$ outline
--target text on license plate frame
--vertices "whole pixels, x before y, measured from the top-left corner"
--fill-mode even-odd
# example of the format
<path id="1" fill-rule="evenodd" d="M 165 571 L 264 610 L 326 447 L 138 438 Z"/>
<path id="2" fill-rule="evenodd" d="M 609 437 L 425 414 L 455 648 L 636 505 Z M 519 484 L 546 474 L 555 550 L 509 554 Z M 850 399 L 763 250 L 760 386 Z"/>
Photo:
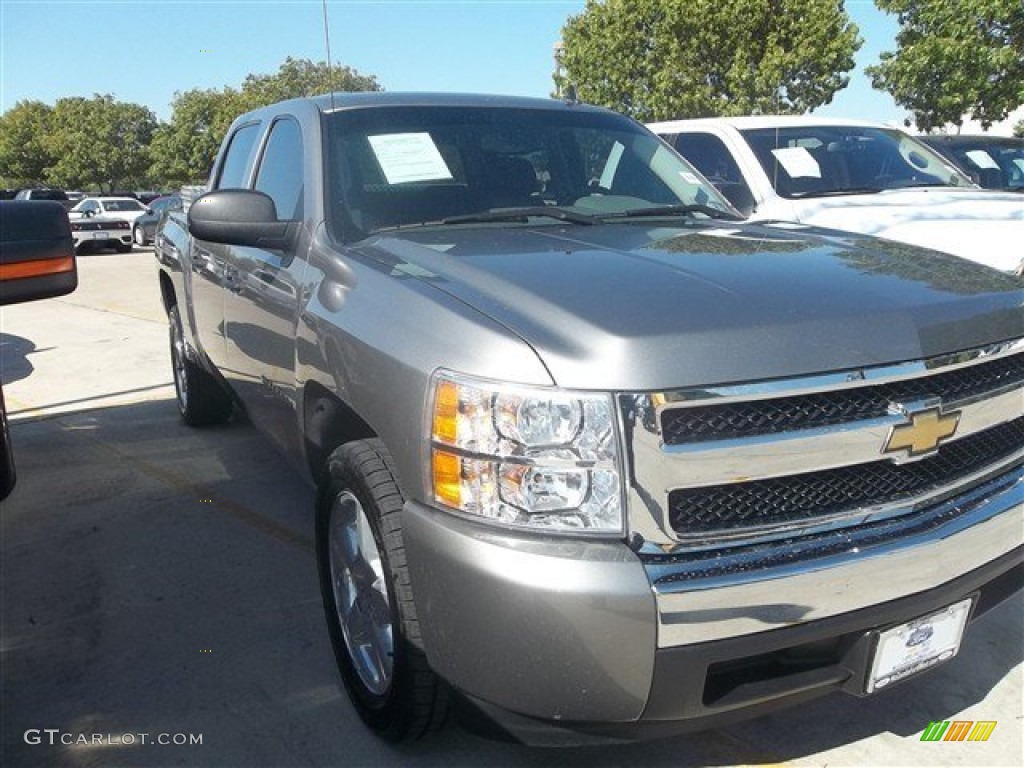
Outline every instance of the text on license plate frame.
<path id="1" fill-rule="evenodd" d="M 974 597 L 968 597 L 940 610 L 878 633 L 874 647 L 869 674 L 866 681 L 865 692 L 872 693 L 913 674 L 950 659 L 958 653 L 962 642 L 965 628 L 971 613 Z"/>

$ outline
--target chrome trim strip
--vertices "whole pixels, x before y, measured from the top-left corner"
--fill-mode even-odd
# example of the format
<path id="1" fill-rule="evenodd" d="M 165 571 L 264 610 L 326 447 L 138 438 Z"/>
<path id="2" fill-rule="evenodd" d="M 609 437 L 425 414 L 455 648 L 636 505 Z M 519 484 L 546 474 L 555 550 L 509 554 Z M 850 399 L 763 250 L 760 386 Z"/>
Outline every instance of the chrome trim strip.
<path id="1" fill-rule="evenodd" d="M 661 450 L 665 457 L 663 485 L 666 491 L 771 478 L 862 464 L 887 459 L 901 460 L 902 454 L 887 456 L 882 451 L 892 427 L 907 423 L 907 416 L 891 414 L 885 417 L 826 427 L 718 441 L 707 441 L 686 445 L 663 446 Z M 956 432 L 945 445 L 1012 420 L 1021 415 L 1024 387 L 1019 387 L 992 398 L 941 404 L 944 414 L 959 411 L 961 415 Z"/>
<path id="2" fill-rule="evenodd" d="M 726 403 L 734 401 L 749 401 L 871 386 L 944 373 L 1024 352 L 1024 338 L 924 360 L 843 372 L 769 381 L 688 390 L 684 389 L 648 394 L 658 409 L 658 416 L 665 409 L 679 407 Z"/>
<path id="3" fill-rule="evenodd" d="M 778 544 L 719 552 L 700 560 L 689 557 L 649 557 L 645 565 L 655 593 L 659 617 L 658 647 L 671 647 L 745 635 L 849 612 L 933 588 L 1020 548 L 1024 542 L 1024 474 L 1018 469 L 919 514 L 895 518 L 884 524 Z"/>

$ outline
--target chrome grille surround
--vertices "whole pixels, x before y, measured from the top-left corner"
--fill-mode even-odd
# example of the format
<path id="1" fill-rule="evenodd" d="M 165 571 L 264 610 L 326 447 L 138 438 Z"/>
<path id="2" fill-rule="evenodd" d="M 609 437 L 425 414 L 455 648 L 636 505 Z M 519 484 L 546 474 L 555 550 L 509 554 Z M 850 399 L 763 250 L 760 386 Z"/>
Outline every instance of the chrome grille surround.
<path id="1" fill-rule="evenodd" d="M 982 371 L 966 371 L 975 366 L 996 366 L 1005 371 L 1024 358 L 1024 338 L 1014 341 L 927 360 L 795 379 L 656 393 L 620 395 L 619 402 L 630 463 L 630 531 L 643 538 L 641 553 L 660 555 L 686 550 L 697 551 L 746 543 L 757 544 L 868 523 L 907 512 L 922 503 L 965 489 L 964 476 L 943 487 L 931 487 L 918 498 L 903 498 L 890 503 L 865 503 L 854 508 L 788 520 L 690 531 L 673 529 L 669 495 L 676 492 L 783 478 L 889 460 L 898 463 L 927 459 L 927 455 L 882 454 L 892 429 L 908 422 L 898 406 L 889 408 L 885 414 L 839 424 L 713 440 L 703 435 L 693 443 L 666 445 L 660 429 L 667 411 L 734 404 L 749 408 L 762 402 L 769 411 L 775 401 L 793 402 L 801 397 L 879 387 L 881 391 L 913 390 L 935 395 L 918 402 L 934 404 L 943 392 L 930 393 L 920 382 L 951 380 L 957 370 L 976 375 Z M 959 412 L 960 420 L 951 443 L 1011 421 L 1022 414 L 1024 386 L 1019 380 L 994 377 L 991 389 L 981 391 L 976 387 L 956 399 L 940 402 L 945 412 Z M 975 479 L 1005 473 L 1024 461 L 1024 446 L 993 461 L 983 472 L 970 472 Z"/>
<path id="2" fill-rule="evenodd" d="M 824 427 L 683 445 L 665 445 L 658 430 L 665 409 L 707 405 L 708 401 L 754 402 L 917 379 L 1024 354 L 1024 339 L 930 360 L 799 379 L 693 390 L 618 396 L 629 474 L 630 543 L 645 567 L 657 605 L 659 648 L 719 640 L 842 614 L 933 588 L 1011 553 L 1024 558 L 1024 445 L 1013 446 L 1024 405 L 1024 391 L 1018 382 L 942 403 L 937 413 L 957 413 L 956 433 L 924 454 L 885 453 L 896 425 L 906 425 L 916 408 L 936 408 L 935 398 L 893 405 L 884 416 Z M 672 491 L 777 479 L 837 469 L 849 473 L 866 464 L 924 462 L 959 441 L 976 435 L 978 444 L 988 442 L 985 432 L 1000 433 L 998 458 L 967 463 L 957 478 L 927 484 L 914 493 L 880 503 L 865 503 L 792 520 L 685 534 L 672 528 L 669 498 Z"/>

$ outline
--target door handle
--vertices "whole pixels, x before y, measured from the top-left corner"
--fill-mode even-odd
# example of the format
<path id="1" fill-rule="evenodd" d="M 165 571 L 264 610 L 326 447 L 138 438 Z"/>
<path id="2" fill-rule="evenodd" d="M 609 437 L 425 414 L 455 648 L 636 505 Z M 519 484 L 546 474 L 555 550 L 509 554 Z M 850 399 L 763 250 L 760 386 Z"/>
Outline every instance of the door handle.
<path id="1" fill-rule="evenodd" d="M 242 293 L 242 284 L 240 278 L 238 269 L 230 267 L 225 267 L 224 272 L 224 285 L 230 292 L 237 295 Z"/>

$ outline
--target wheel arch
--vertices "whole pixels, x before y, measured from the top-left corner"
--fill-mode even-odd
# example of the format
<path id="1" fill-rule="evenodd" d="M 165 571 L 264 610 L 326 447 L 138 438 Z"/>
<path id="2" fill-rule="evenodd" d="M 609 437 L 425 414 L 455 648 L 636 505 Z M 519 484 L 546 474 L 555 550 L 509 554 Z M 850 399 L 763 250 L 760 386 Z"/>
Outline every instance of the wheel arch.
<path id="1" fill-rule="evenodd" d="M 159 270 L 159 284 L 162 303 L 165 313 L 169 313 L 171 308 L 177 305 L 177 296 L 171 279 L 165 271 Z"/>
<path id="2" fill-rule="evenodd" d="M 306 458 L 309 470 L 315 480 L 319 483 L 326 469 L 327 459 L 335 449 L 351 441 L 378 438 L 378 434 L 357 412 L 353 407 L 321 384 L 312 381 L 306 383 L 303 395 L 303 430 Z"/>

